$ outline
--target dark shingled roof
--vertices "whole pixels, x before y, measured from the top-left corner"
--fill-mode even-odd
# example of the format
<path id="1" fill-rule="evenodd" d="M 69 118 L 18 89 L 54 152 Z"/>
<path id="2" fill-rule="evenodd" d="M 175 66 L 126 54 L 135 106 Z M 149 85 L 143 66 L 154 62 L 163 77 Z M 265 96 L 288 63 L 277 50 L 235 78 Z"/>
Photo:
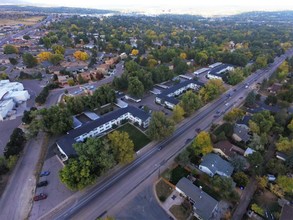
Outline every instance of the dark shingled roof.
<path id="1" fill-rule="evenodd" d="M 195 210 L 194 211 L 203 219 L 210 219 L 212 216 L 214 211 L 218 204 L 218 201 L 216 200 L 196 186 L 190 181 L 186 178 L 184 177 L 177 183 L 176 187 L 180 190 L 194 202 L 194 206 Z"/>
<path id="2" fill-rule="evenodd" d="M 72 155 L 76 155 L 76 151 L 75 150 L 72 146 L 76 141 L 73 139 L 83 134 L 87 133 L 104 124 L 114 119 L 116 119 L 122 115 L 128 112 L 132 114 L 135 117 L 139 118 L 143 121 L 145 121 L 151 116 L 144 111 L 139 109 L 132 106 L 127 106 L 129 107 L 119 109 L 105 115 L 78 128 L 73 130 L 70 130 L 67 135 L 65 135 L 58 140 L 57 143 L 68 156 Z"/>

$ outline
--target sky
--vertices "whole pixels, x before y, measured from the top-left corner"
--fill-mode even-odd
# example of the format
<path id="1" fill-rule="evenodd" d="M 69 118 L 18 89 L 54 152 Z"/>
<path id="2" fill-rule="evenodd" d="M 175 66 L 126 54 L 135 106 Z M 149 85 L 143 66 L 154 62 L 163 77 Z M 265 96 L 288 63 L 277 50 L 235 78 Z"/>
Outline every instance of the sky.
<path id="1" fill-rule="evenodd" d="M 223 14 L 227 13 L 228 14 L 246 11 L 265 11 L 288 10 L 293 10 L 293 0 L 221 0 L 108 0 L 88 0 L 84 1 L 80 0 L 10 0 L 0 0 L 1 3 L 7 3 L 14 2 L 27 3 L 31 5 L 40 6 L 57 6 L 80 7 L 96 8 L 100 9 L 125 10 L 156 11 L 160 12 L 164 11 L 179 12 L 185 12 L 193 14 Z"/>

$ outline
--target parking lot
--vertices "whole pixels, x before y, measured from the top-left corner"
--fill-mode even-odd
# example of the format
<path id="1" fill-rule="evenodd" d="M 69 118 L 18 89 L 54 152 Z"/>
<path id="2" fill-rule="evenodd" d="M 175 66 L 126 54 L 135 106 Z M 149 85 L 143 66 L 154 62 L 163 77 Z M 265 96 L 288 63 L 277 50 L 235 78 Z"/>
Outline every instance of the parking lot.
<path id="1" fill-rule="evenodd" d="M 43 187 L 37 188 L 35 194 L 37 195 L 41 193 L 44 193 L 48 195 L 47 199 L 34 202 L 31 212 L 30 219 L 33 220 L 39 219 L 40 217 L 71 196 L 75 193 L 66 188 L 66 186 L 61 183 L 59 177 L 59 170 L 62 169 L 63 165 L 62 164 L 57 156 L 51 156 L 45 160 L 42 171 L 50 171 L 50 175 L 42 177 L 39 178 L 39 182 L 47 180 L 48 181 L 48 185 Z"/>

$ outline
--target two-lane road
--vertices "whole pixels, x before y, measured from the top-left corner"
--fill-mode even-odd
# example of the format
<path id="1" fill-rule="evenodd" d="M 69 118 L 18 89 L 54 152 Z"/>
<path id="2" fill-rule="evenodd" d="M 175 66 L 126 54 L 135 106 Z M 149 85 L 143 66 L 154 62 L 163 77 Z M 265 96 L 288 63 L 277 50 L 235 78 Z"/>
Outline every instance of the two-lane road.
<path id="1" fill-rule="evenodd" d="M 240 97 L 244 97 L 251 89 L 246 87 L 247 83 L 250 86 L 272 74 L 283 61 L 285 57 L 278 59 L 266 70 L 262 70 L 249 76 L 246 81 L 229 90 L 218 99 L 200 109 L 193 117 L 186 119 L 182 126 L 177 129 L 172 136 L 163 141 L 143 155 L 139 156 L 137 159 L 127 166 L 125 166 L 122 170 L 95 187 L 92 191 L 86 193 L 73 204 L 64 207 L 63 209 L 50 213 L 43 217 L 43 219 L 94 219 L 112 208 L 121 201 L 133 190 L 140 186 L 140 184 L 149 178 L 158 171 L 158 169 L 180 152 L 185 147 L 187 139 L 195 137 L 195 128 L 207 129 L 211 124 L 218 109 L 230 109 L 234 106 L 238 106 L 240 102 Z M 292 50 L 286 54 L 290 57 L 293 52 Z M 226 95 L 231 93 L 232 95 L 229 99 Z"/>

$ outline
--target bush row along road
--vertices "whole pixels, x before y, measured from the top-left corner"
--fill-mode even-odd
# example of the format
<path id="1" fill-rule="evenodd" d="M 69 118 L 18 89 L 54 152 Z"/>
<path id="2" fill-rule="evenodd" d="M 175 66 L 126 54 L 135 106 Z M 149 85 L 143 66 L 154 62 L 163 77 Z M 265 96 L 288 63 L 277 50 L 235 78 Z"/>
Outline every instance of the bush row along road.
<path id="1" fill-rule="evenodd" d="M 217 110 L 221 108 L 225 108 L 225 101 L 229 100 L 228 108 L 231 108 L 239 103 L 239 98 L 244 97 L 249 93 L 250 89 L 245 88 L 248 83 L 251 89 L 253 84 L 260 82 L 265 78 L 269 77 L 288 56 L 292 56 L 293 50 L 291 49 L 284 56 L 275 58 L 275 62 L 265 69 L 256 71 L 243 82 L 231 89 L 214 101 L 201 108 L 194 116 L 185 120 L 186 123 L 175 131 L 173 135 L 160 143 L 143 155 L 139 157 L 129 165 L 124 167 L 120 172 L 114 175 L 83 195 L 76 199 L 74 204 L 66 205 L 61 209 L 53 210 L 45 215 L 44 218 L 57 219 L 94 219 L 112 208 L 115 204 L 123 202 L 123 198 L 134 189 L 137 189 L 148 177 L 154 173 L 171 158 L 182 150 L 187 145 L 186 140 L 194 137 L 195 129 L 199 127 L 203 130 L 209 128 L 209 127 L 213 121 L 213 117 Z M 232 98 L 227 98 L 226 94 L 232 94 Z"/>

